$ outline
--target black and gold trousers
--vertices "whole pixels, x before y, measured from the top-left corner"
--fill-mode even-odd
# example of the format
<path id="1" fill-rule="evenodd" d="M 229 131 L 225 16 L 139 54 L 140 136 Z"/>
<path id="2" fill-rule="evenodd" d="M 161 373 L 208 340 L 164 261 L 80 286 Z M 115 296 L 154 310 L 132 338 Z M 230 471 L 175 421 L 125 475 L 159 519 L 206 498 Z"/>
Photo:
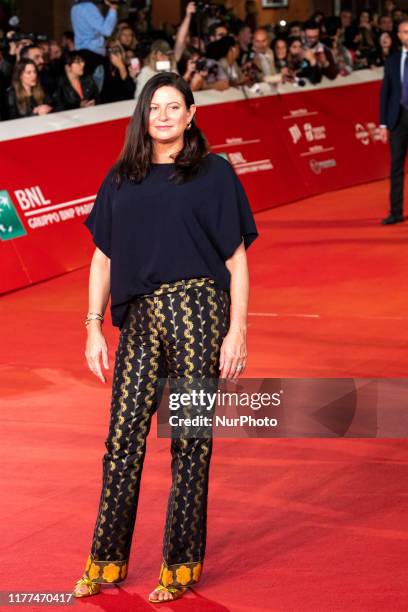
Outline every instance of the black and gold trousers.
<path id="1" fill-rule="evenodd" d="M 160 380 L 201 378 L 214 379 L 219 378 L 219 361 L 221 344 L 229 328 L 230 316 L 230 293 L 217 286 L 213 279 L 202 277 L 163 284 L 150 294 L 135 297 L 130 304 L 124 324 L 121 328 L 113 375 L 110 426 L 105 442 L 106 452 L 103 457 L 103 482 L 91 549 L 86 563 L 85 576 L 97 583 L 117 583 L 126 579 L 131 545 L 136 518 L 142 470 L 151 420 L 160 400 Z M 164 531 L 162 560 L 159 581 L 163 586 L 189 586 L 199 581 L 203 566 L 206 544 L 207 503 L 209 470 L 212 451 L 212 436 L 195 438 L 179 436 L 170 440 L 172 482 L 169 495 Z"/>

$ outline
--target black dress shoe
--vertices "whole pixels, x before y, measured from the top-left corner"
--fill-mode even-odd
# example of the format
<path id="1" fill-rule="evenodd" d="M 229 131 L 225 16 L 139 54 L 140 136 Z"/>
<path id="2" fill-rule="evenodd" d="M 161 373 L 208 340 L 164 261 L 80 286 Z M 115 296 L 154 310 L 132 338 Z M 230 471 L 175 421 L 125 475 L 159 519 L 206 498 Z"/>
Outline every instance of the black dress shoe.
<path id="1" fill-rule="evenodd" d="M 404 216 L 402 215 L 394 215 L 390 214 L 388 217 L 384 218 L 381 222 L 381 224 L 386 225 L 392 224 L 399 223 L 404 221 Z"/>

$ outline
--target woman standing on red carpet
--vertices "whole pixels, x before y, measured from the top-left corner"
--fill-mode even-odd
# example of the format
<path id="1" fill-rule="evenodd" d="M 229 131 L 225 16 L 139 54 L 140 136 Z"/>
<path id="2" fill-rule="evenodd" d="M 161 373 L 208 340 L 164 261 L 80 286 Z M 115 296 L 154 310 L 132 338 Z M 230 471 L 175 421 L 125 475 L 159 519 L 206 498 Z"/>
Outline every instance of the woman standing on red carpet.
<path id="1" fill-rule="evenodd" d="M 91 548 L 82 578 L 77 581 L 74 594 L 79 597 L 99 593 L 103 584 L 119 583 L 126 578 L 137 509 L 141 476 L 151 419 L 158 407 L 163 379 L 188 381 L 237 377 L 243 370 L 247 356 L 246 325 L 249 284 L 246 250 L 258 234 L 249 204 L 242 186 L 229 162 L 221 156 L 208 152 L 206 143 L 194 120 L 196 108 L 191 90 L 184 80 L 176 73 L 164 72 L 156 75 L 146 83 L 138 100 L 121 157 L 108 173 L 100 188 L 94 206 L 85 223 L 92 234 L 96 247 L 90 269 L 86 356 L 90 370 L 105 383 L 102 366 L 108 370 L 108 349 L 102 330 L 104 313 L 110 294 L 112 322 L 121 329 L 113 376 L 110 425 L 103 462 L 103 480 L 98 513 Z M 156 603 L 181 597 L 188 587 L 200 581 L 205 554 L 208 481 L 213 436 L 193 437 L 181 435 L 171 439 L 171 462 L 172 482 L 164 531 L 163 552 L 158 586 L 150 593 L 149 600 Z"/>

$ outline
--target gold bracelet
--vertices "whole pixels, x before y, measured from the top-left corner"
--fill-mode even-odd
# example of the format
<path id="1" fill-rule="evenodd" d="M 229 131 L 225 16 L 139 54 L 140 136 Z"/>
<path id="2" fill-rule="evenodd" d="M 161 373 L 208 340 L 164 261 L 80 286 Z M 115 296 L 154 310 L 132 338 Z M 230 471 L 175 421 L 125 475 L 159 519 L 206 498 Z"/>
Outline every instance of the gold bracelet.
<path id="1" fill-rule="evenodd" d="M 98 313 L 88 313 L 86 318 L 85 321 L 85 326 L 87 326 L 91 320 L 97 320 L 101 321 L 102 324 L 104 320 L 104 316 Z"/>

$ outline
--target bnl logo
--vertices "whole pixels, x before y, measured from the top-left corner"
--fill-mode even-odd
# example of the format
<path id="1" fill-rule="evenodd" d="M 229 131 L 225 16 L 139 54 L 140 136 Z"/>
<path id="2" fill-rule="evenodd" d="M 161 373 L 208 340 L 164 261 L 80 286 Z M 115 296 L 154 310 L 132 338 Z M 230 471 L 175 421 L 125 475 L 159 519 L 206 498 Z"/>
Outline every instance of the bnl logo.
<path id="1" fill-rule="evenodd" d="M 15 208 L 7 191 L 0 191 L 0 240 L 10 240 L 27 234 L 27 233 L 21 221 Z"/>

